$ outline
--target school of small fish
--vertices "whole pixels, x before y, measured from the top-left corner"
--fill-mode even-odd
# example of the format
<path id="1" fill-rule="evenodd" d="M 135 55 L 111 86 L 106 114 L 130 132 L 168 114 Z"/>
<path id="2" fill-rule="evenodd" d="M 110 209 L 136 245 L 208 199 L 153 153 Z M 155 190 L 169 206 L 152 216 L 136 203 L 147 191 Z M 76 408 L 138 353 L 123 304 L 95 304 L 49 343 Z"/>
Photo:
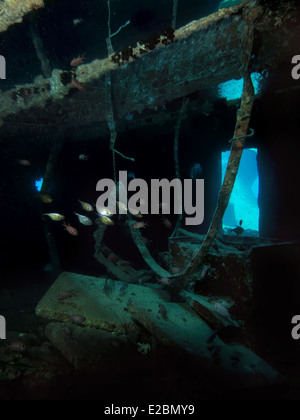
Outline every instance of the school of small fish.
<path id="1" fill-rule="evenodd" d="M 78 202 L 82 210 L 87 213 L 98 215 L 98 219 L 104 226 L 113 226 L 115 223 L 113 219 L 114 214 L 108 207 L 100 207 L 78 199 Z M 50 212 L 46 213 L 43 213 L 43 216 L 49 218 L 55 223 L 62 222 L 61 225 L 66 233 L 75 238 L 79 236 L 79 232 L 77 228 L 66 221 L 66 218 L 64 214 L 57 212 Z M 125 213 L 129 212 L 133 216 L 137 219 L 142 219 L 143 215 L 139 210 L 131 208 L 125 202 L 117 201 L 116 203 L 119 210 Z M 78 218 L 78 223 L 86 227 L 92 226 L 94 223 L 92 219 L 86 215 L 74 211 L 74 215 Z M 117 264 L 122 267 L 129 267 L 133 264 L 129 261 L 122 261 L 121 258 L 114 254 L 110 254 L 107 258 L 108 261 L 112 263 Z M 54 201 L 53 197 L 49 194 L 39 190 L 38 196 L 41 202 L 45 205 L 51 205 Z M 134 229 L 139 230 L 149 227 L 148 223 L 144 221 L 136 221 L 131 223 L 131 227 Z M 18 159 L 17 163 L 21 166 L 28 168 L 32 165 L 31 161 L 24 159 Z M 83 63 L 84 57 L 79 57 L 71 61 L 71 66 L 74 68 Z M 73 292 L 67 291 L 59 296 L 59 300 L 63 301 L 64 300 L 73 297 Z M 165 217 L 162 220 L 163 225 L 169 229 L 173 228 L 172 222 Z M 158 280 L 158 283 L 164 286 L 170 286 L 170 280 L 163 278 Z M 89 156 L 84 153 L 79 155 L 78 160 L 87 161 Z M 85 321 L 75 315 L 72 322 L 80 324 Z M 146 238 L 140 241 L 147 246 L 151 242 Z M 130 173 L 129 178 L 135 179 L 134 173 Z M 158 207 L 163 208 L 165 203 L 160 203 Z M 143 205 L 143 201 L 140 201 L 139 205 Z"/>
<path id="2" fill-rule="evenodd" d="M 65 221 L 65 217 L 63 214 L 54 212 L 52 213 L 44 213 L 43 215 L 50 218 L 53 222 L 59 222 L 64 221 L 62 224 L 66 232 L 75 237 L 79 235 L 79 233 L 77 229 L 66 222 Z M 104 225 L 108 226 L 112 226 L 115 224 L 112 218 L 114 216 L 113 212 L 106 207 L 97 207 L 97 212 L 100 220 Z M 75 212 L 74 213 L 77 217 L 80 224 L 84 226 L 92 226 L 93 222 L 91 218 L 79 213 Z M 85 212 L 90 213 L 95 212 L 94 206 L 88 203 L 78 199 L 78 201 L 81 207 Z M 45 204 L 49 204 L 53 202 L 53 198 L 48 194 L 39 193 L 40 200 Z M 134 222 L 132 226 L 135 229 L 143 229 L 149 226 L 148 223 L 142 221 L 140 222 Z M 118 209 L 127 211 L 128 209 L 127 205 L 121 202 L 117 202 Z M 134 211 L 129 209 L 134 216 L 138 219 L 144 217 L 140 212 Z"/>

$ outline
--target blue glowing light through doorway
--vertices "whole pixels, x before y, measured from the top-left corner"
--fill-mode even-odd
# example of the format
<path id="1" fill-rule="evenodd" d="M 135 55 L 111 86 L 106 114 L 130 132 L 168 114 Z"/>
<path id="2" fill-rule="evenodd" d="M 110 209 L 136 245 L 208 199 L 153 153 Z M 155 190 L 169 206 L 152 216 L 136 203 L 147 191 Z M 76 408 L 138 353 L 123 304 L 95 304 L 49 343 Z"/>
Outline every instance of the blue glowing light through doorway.
<path id="1" fill-rule="evenodd" d="M 218 93 L 219 97 L 224 98 L 229 101 L 231 100 L 240 99 L 242 95 L 244 79 L 243 78 L 239 80 L 234 79 L 226 82 L 219 85 L 218 89 Z M 251 76 L 255 92 L 255 94 L 259 94 L 261 91 L 264 78 L 261 73 L 252 73 Z"/>
<path id="2" fill-rule="evenodd" d="M 259 231 L 259 209 L 258 204 L 259 182 L 259 176 L 257 166 L 257 149 L 245 149 L 243 153 L 240 166 L 235 184 L 228 207 L 223 218 L 223 228 L 228 227 L 233 228 L 237 226 L 240 220 L 243 220 L 243 228 L 255 231 Z M 222 181 L 224 178 L 230 153 L 230 151 L 222 153 Z"/>
<path id="3" fill-rule="evenodd" d="M 35 187 L 38 192 L 40 192 L 42 188 L 43 184 L 43 180 L 44 182 L 43 178 L 38 179 L 40 180 L 35 181 Z"/>

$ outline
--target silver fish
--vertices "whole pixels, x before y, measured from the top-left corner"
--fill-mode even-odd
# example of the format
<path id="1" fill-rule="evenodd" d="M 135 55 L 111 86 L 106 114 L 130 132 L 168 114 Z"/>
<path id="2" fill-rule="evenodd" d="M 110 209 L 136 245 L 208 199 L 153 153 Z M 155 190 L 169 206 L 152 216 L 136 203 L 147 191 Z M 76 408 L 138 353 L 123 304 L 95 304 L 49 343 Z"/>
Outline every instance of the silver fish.
<path id="1" fill-rule="evenodd" d="M 114 225 L 114 224 L 113 220 L 106 216 L 100 216 L 100 219 L 103 224 L 109 226 Z"/>
<path id="2" fill-rule="evenodd" d="M 100 216 L 109 217 L 111 217 L 115 214 L 107 208 L 105 207 L 101 207 L 97 206 L 97 212 L 98 212 Z"/>
<path id="3" fill-rule="evenodd" d="M 61 221 L 65 219 L 65 216 L 61 214 L 57 213 L 47 213 L 49 214 L 44 214 L 44 216 L 48 216 L 50 218 L 54 221 Z"/>
<path id="4" fill-rule="evenodd" d="M 89 226 L 93 225 L 93 224 L 92 220 L 87 217 L 83 215 L 81 215 L 77 213 L 74 214 L 78 217 L 79 222 L 85 226 Z"/>
<path id="5" fill-rule="evenodd" d="M 92 205 L 91 205 L 88 203 L 84 202 L 80 200 L 78 200 L 81 206 L 84 210 L 88 212 L 92 212 L 94 210 Z"/>

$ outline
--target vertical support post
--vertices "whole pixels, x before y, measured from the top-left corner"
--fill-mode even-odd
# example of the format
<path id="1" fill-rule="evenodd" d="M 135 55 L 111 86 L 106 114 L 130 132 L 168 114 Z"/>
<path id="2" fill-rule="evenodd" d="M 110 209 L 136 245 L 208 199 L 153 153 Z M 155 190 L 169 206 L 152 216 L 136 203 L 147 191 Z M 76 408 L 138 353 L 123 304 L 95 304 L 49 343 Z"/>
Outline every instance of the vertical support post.
<path id="1" fill-rule="evenodd" d="M 250 72 L 247 73 L 244 79 L 244 86 L 241 104 L 241 107 L 238 112 L 234 138 L 233 136 L 231 151 L 225 177 L 220 191 L 216 210 L 213 217 L 209 230 L 199 251 L 194 258 L 184 274 L 187 275 L 192 274 L 200 264 L 203 259 L 209 250 L 221 226 L 223 218 L 229 202 L 237 175 L 249 127 L 249 122 L 251 117 L 251 113 L 254 101 L 254 89 L 251 78 Z"/>
<path id="2" fill-rule="evenodd" d="M 210 227 L 201 247 L 187 267 L 183 272 L 173 277 L 178 280 L 177 286 L 178 291 L 184 282 L 185 277 L 194 273 L 200 266 L 203 260 L 207 254 L 219 230 L 233 190 L 246 140 L 248 133 L 250 119 L 255 97 L 255 94 L 249 66 L 253 47 L 254 33 L 254 22 L 250 23 L 244 40 L 243 47 L 244 55 L 242 59 L 244 71 L 244 82 L 240 108 L 237 114 L 236 126 L 232 142 L 231 151 L 225 176 L 219 195 L 217 206 Z"/>

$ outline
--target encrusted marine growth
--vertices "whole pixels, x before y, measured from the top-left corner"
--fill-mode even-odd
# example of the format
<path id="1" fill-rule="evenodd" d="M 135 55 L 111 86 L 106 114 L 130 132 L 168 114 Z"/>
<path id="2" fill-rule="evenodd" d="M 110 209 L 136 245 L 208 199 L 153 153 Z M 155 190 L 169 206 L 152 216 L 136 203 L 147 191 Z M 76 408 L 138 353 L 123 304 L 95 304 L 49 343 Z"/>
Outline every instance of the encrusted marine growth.
<path id="1" fill-rule="evenodd" d="M 175 32 L 173 28 L 168 28 L 163 30 L 161 34 L 154 34 L 148 39 L 144 41 L 140 41 L 135 47 L 129 46 L 121 51 L 116 53 L 112 55 L 111 60 L 112 62 L 117 64 L 120 66 L 139 58 L 141 56 L 152 51 L 160 44 L 165 45 L 169 45 L 175 41 Z"/>
<path id="2" fill-rule="evenodd" d="M 16 23 L 22 22 L 23 16 L 30 12 L 31 10 L 35 10 L 44 7 L 44 0 L 5 0 L 5 2 L 2 0 L 0 3 L 0 32 L 5 32 L 8 28 L 10 26 Z"/>

